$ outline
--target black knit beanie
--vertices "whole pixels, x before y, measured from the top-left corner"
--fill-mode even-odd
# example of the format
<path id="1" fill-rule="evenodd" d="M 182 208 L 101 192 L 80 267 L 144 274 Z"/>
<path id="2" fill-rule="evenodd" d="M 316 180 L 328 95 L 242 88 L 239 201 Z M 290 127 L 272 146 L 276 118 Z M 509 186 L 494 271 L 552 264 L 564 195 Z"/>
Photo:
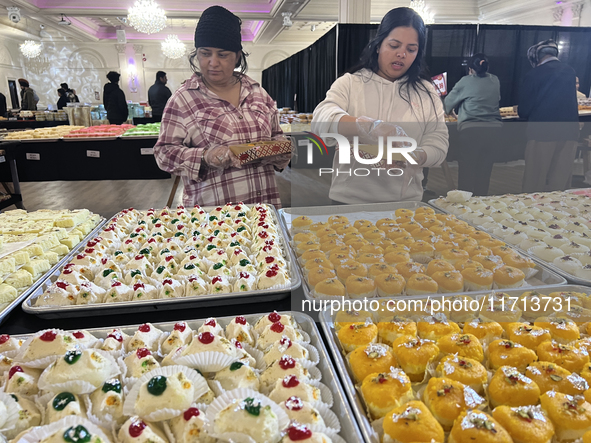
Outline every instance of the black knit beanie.
<path id="1" fill-rule="evenodd" d="M 195 48 L 206 47 L 218 48 L 234 52 L 238 52 L 242 50 L 241 39 L 241 19 L 228 10 L 220 6 L 213 6 L 206 9 L 202 14 L 198 22 L 195 33 Z"/>

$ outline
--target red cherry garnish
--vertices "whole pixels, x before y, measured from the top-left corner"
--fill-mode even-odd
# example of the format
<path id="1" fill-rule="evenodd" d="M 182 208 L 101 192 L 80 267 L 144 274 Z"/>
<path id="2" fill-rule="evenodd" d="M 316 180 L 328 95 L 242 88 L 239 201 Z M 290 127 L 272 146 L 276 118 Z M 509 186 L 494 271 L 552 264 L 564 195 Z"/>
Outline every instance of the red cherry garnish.
<path id="1" fill-rule="evenodd" d="M 141 289 L 145 289 L 145 285 L 144 284 L 140 282 L 141 283 L 138 283 L 134 284 L 133 288 L 134 292 L 141 288 Z"/>
<path id="2" fill-rule="evenodd" d="M 280 359 L 279 364 L 279 366 L 284 370 L 292 369 L 296 367 L 296 362 L 292 357 L 285 355 Z"/>
<path id="3" fill-rule="evenodd" d="M 104 265 L 106 265 L 106 264 L 108 260 L 106 257 L 101 259 L 101 263 Z"/>
<path id="4" fill-rule="evenodd" d="M 217 325 L 215 319 L 211 318 L 206 321 L 204 325 L 206 326 L 210 326 L 215 328 Z"/>
<path id="5" fill-rule="evenodd" d="M 302 409 L 304 405 L 302 400 L 298 397 L 294 396 L 292 396 L 285 401 L 285 405 L 287 409 L 294 411 L 298 411 Z"/>
<path id="6" fill-rule="evenodd" d="M 54 331 L 47 331 L 39 337 L 40 339 L 41 340 L 47 342 L 51 342 L 55 340 L 57 336 L 57 333 Z"/>
<path id="7" fill-rule="evenodd" d="M 181 224 L 177 225 L 177 230 L 182 231 L 180 230 L 184 229 L 185 226 Z"/>
<path id="8" fill-rule="evenodd" d="M 200 413 L 199 409 L 195 408 L 190 408 L 184 412 L 183 416 L 185 420 L 185 421 L 189 421 L 192 417 L 196 417 L 200 415 Z"/>
<path id="9" fill-rule="evenodd" d="M 267 278 L 271 278 L 277 276 L 278 274 L 277 270 L 273 269 L 271 269 L 267 271 L 265 275 L 266 275 Z"/>
<path id="10" fill-rule="evenodd" d="M 242 344 L 238 341 L 234 339 L 233 340 L 234 344 L 237 349 L 241 349 L 242 351 L 243 347 Z"/>
<path id="11" fill-rule="evenodd" d="M 74 273 L 72 272 L 74 271 L 70 268 L 66 268 L 68 269 L 64 269 L 63 273 L 67 275 Z"/>
<path id="12" fill-rule="evenodd" d="M 88 248 L 84 250 L 85 253 L 90 254 L 94 253 L 95 249 L 93 248 Z"/>
<path id="13" fill-rule="evenodd" d="M 272 331 L 276 333 L 283 333 L 285 327 L 282 323 L 278 322 L 274 323 L 273 323 L 270 328 L 271 330 Z"/>
<path id="14" fill-rule="evenodd" d="M 258 235 L 260 238 L 264 239 L 269 237 L 268 233 L 264 231 L 264 232 L 259 233 Z"/>
<path id="15" fill-rule="evenodd" d="M 106 337 L 108 338 L 112 338 L 121 343 L 122 341 L 123 343 L 123 337 L 120 331 L 116 330 L 112 330 L 114 331 Z"/>
<path id="16" fill-rule="evenodd" d="M 85 334 L 80 331 L 77 331 L 72 334 L 76 339 L 80 340 L 85 338 Z"/>
<path id="17" fill-rule="evenodd" d="M 312 431 L 305 426 L 302 425 L 296 426 L 295 425 L 288 428 L 288 433 L 290 440 L 295 441 L 299 441 L 308 439 L 312 437 Z"/>
<path id="18" fill-rule="evenodd" d="M 189 258 L 190 260 L 194 260 L 198 258 L 197 256 L 193 255 L 192 254 Z"/>
<path id="19" fill-rule="evenodd" d="M 282 383 L 283 387 L 288 388 L 293 388 L 297 387 L 300 383 L 296 375 L 291 375 L 284 378 Z"/>
<path id="20" fill-rule="evenodd" d="M 66 282 L 62 281 L 58 281 L 54 284 L 58 287 L 63 290 L 67 290 L 65 289 L 70 285 Z"/>
<path id="21" fill-rule="evenodd" d="M 114 287 L 122 286 L 122 283 L 118 281 L 113 281 L 111 285 L 112 289 Z"/>
<path id="22" fill-rule="evenodd" d="M 212 284 L 215 284 L 219 282 L 221 283 L 222 282 L 222 278 L 219 276 L 217 276 L 212 279 Z"/>
<path id="23" fill-rule="evenodd" d="M 289 338 L 284 336 L 280 341 L 280 345 L 285 346 L 286 344 L 289 349 L 292 345 L 292 341 Z"/>
<path id="24" fill-rule="evenodd" d="M 275 260 L 275 258 L 271 256 L 267 256 L 266 258 L 265 256 L 265 260 L 267 264 L 270 264 L 274 262 Z"/>
<path id="25" fill-rule="evenodd" d="M 14 366 L 10 368 L 9 373 L 9 379 L 11 379 L 14 374 L 18 372 L 24 373 L 22 372 L 24 372 L 21 366 Z"/>
<path id="26" fill-rule="evenodd" d="M 263 251 L 265 252 L 269 252 L 273 250 L 272 245 L 267 245 L 263 247 Z"/>
<path id="27" fill-rule="evenodd" d="M 148 239 L 147 243 L 156 243 L 156 240 L 153 238 L 149 238 L 151 239 Z"/>
<path id="28" fill-rule="evenodd" d="M 215 337 L 212 333 L 208 332 L 203 332 L 198 335 L 198 339 L 201 343 L 205 344 L 209 344 L 213 342 L 215 338 Z"/>
<path id="29" fill-rule="evenodd" d="M 0 345 L 5 343 L 10 340 L 10 335 L 6 334 L 2 334 L 4 335 L 0 335 Z"/>
<path id="30" fill-rule="evenodd" d="M 247 279 L 251 276 L 248 273 L 244 272 L 240 272 L 239 274 L 239 278 L 242 279 Z"/>
<path id="31" fill-rule="evenodd" d="M 98 244 L 99 243 L 95 240 L 92 240 L 87 243 L 87 247 L 92 248 Z"/>
<path id="32" fill-rule="evenodd" d="M 149 349 L 145 348 L 139 348 L 138 350 L 137 348 L 136 354 L 139 359 L 141 359 L 151 355 L 151 351 Z"/>
<path id="33" fill-rule="evenodd" d="M 129 427 L 129 434 L 132 438 L 136 438 L 140 436 L 143 432 L 147 425 L 141 420 L 137 420 L 139 421 L 134 421 Z"/>
<path id="34" fill-rule="evenodd" d="M 189 277 L 188 281 L 191 282 L 197 281 L 197 277 Z"/>
<path id="35" fill-rule="evenodd" d="M 243 251 L 240 249 L 238 248 L 234 250 L 234 254 L 237 255 L 241 254 Z"/>
<path id="36" fill-rule="evenodd" d="M 129 239 L 125 241 L 125 244 L 132 244 L 133 242 L 133 240 L 131 239 Z"/>
<path id="37" fill-rule="evenodd" d="M 169 262 L 174 259 L 174 256 L 170 255 L 168 255 L 165 257 L 165 261 L 168 262 Z"/>
<path id="38" fill-rule="evenodd" d="M 186 323 L 182 322 L 179 322 L 174 325 L 174 330 L 181 331 L 179 332 L 184 332 L 187 326 Z"/>
<path id="39" fill-rule="evenodd" d="M 78 254 L 76 257 L 77 260 L 81 260 L 85 258 L 85 255 L 83 254 Z"/>
<path id="40" fill-rule="evenodd" d="M 281 315 L 274 311 L 268 315 L 268 319 L 273 323 L 279 322 L 281 319 Z"/>
<path id="41" fill-rule="evenodd" d="M 145 257 L 142 255 L 136 255 L 134 259 L 137 261 L 139 261 L 143 259 Z"/>
<path id="42" fill-rule="evenodd" d="M 239 316 L 235 318 L 235 322 L 238 324 L 245 325 L 247 324 L 245 317 L 241 316 Z"/>
<path id="43" fill-rule="evenodd" d="M 163 280 L 162 284 L 165 285 L 172 285 L 173 283 L 172 279 L 166 279 L 164 280 Z"/>
<path id="44" fill-rule="evenodd" d="M 138 330 L 141 332 L 146 333 L 150 332 L 151 328 L 149 324 L 143 324 L 139 326 Z"/>
<path id="45" fill-rule="evenodd" d="M 220 256 L 225 254 L 225 251 L 223 250 L 218 250 L 217 252 L 218 256 L 219 254 Z"/>

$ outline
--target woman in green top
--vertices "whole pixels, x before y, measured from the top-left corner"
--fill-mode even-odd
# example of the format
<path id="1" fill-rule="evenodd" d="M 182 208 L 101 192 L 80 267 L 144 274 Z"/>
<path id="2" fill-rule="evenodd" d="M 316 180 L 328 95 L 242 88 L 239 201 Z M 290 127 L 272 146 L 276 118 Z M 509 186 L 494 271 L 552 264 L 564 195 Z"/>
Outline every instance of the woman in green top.
<path id="1" fill-rule="evenodd" d="M 469 63 L 469 75 L 462 78 L 454 87 L 445 100 L 445 110 L 449 115 L 454 109 L 458 109 L 458 127 L 460 139 L 458 189 L 469 191 L 476 195 L 487 195 L 496 150 L 499 144 L 502 122 L 499 109 L 500 93 L 500 82 L 496 76 L 488 72 L 489 64 L 487 57 L 481 53 L 473 56 Z"/>

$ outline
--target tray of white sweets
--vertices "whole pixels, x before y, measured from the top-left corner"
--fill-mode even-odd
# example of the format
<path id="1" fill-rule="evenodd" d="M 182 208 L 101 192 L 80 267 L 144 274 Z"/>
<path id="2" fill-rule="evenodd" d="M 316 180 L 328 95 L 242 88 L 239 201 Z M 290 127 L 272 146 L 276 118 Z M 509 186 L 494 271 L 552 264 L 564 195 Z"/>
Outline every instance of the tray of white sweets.
<path id="1" fill-rule="evenodd" d="M 338 297 L 357 299 L 378 297 L 384 299 L 401 296 L 444 293 L 449 294 L 497 288 L 533 287 L 564 284 L 564 278 L 527 258 L 485 232 L 476 229 L 452 215 L 446 214 L 420 202 L 348 205 L 325 207 L 286 208 L 279 211 L 280 220 L 297 258 L 296 265 L 302 277 L 302 286 L 307 299 L 328 299 Z"/>
<path id="2" fill-rule="evenodd" d="M 133 209 L 122 211 L 110 221 L 99 235 L 74 253 L 70 262 L 54 272 L 23 304 L 24 311 L 46 318 L 60 318 L 66 316 L 85 316 L 132 312 L 152 311 L 156 309 L 181 309 L 188 306 L 208 306 L 279 300 L 286 297 L 301 284 L 299 274 L 293 269 L 291 252 L 277 221 L 277 215 L 273 205 L 258 205 L 251 207 L 240 203 L 211 208 L 198 207 L 140 211 Z"/>
<path id="3" fill-rule="evenodd" d="M 430 204 L 455 215 L 505 241 L 521 252 L 574 284 L 591 285 L 591 199 L 587 194 L 573 195 L 571 191 L 483 197 L 471 197 L 471 193 L 463 191 L 450 191 L 447 197 L 431 200 Z"/>
<path id="4" fill-rule="evenodd" d="M 30 296 L 43 281 L 67 262 L 74 247 L 87 241 L 94 236 L 107 220 L 85 209 L 77 211 L 60 211 L 44 210 L 28 213 L 23 210 L 9 211 L 0 215 L 0 264 L 0 315 L 0 322 L 4 321 L 10 312 Z"/>
<path id="5" fill-rule="evenodd" d="M 234 442 L 277 443 L 307 440 L 326 443 L 358 442 L 363 439 L 314 321 L 304 313 L 273 313 L 219 318 L 74 331 L 50 329 L 23 336 L 1 336 L 0 347 L 3 390 L 0 394 L 0 404 L 6 412 L 0 435 L 9 440 L 21 442 L 50 442 L 67 435 L 73 441 L 126 443 L 143 442 L 161 443 Z"/>
<path id="6" fill-rule="evenodd" d="M 447 297 L 448 304 L 440 303 L 446 296 L 408 297 L 382 311 L 342 311 L 321 313 L 322 329 L 366 443 L 399 441 L 474 442 L 570 442 L 582 437 L 591 427 L 591 389 L 591 367 L 589 356 L 591 345 L 591 287 L 566 285 L 528 290 L 511 290 Z"/>

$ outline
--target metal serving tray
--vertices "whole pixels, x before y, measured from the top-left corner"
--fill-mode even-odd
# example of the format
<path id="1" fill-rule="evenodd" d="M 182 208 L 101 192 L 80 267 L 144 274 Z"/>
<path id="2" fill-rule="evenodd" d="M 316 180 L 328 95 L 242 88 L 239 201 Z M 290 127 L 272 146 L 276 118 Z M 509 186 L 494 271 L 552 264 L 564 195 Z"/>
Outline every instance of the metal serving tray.
<path id="1" fill-rule="evenodd" d="M 382 218 L 391 217 L 393 212 L 397 209 L 408 209 L 415 210 L 420 207 L 433 207 L 425 203 L 419 202 L 402 202 L 398 203 L 365 204 L 330 206 L 325 206 L 294 208 L 279 209 L 279 217 L 282 229 L 286 238 L 290 239 L 290 248 L 294 256 L 295 252 L 291 246 L 291 241 L 292 237 L 290 231 L 292 217 L 305 215 L 316 221 L 325 221 L 328 216 L 335 215 L 348 215 L 350 220 L 361 219 L 367 219 L 374 222 Z M 557 273 L 547 269 L 538 262 L 535 269 L 539 270 L 535 276 L 526 281 L 527 285 L 523 287 L 536 287 L 552 285 L 561 285 L 566 283 L 566 279 L 561 276 Z M 295 258 L 295 262 L 297 263 L 296 267 L 299 273 L 305 297 L 309 300 L 315 300 L 307 281 L 304 277 L 304 273 L 299 261 Z M 437 207 L 434 210 L 441 212 L 446 212 Z M 454 293 L 450 295 L 455 295 L 460 293 Z M 350 216 L 354 213 L 354 217 Z"/>
<path id="2" fill-rule="evenodd" d="M 281 312 L 281 314 L 291 315 L 297 322 L 302 330 L 309 334 L 311 343 L 318 351 L 320 358 L 317 366 L 322 374 L 322 381 L 330 390 L 334 398 L 334 404 L 331 410 L 338 416 L 341 426 L 340 436 L 349 443 L 356 443 L 364 440 L 354 417 L 343 388 L 320 335 L 320 331 L 310 316 L 297 312 Z M 106 338 L 113 328 L 96 328 L 87 330 L 98 338 Z M 175 322 L 167 322 L 165 323 L 152 323 L 158 328 L 164 331 L 170 331 L 174 328 Z M 185 320 L 191 328 L 197 330 L 203 323 L 205 319 Z M 120 327 L 127 335 L 133 335 L 137 329 L 139 325 L 129 325 Z M 244 316 L 249 323 L 253 324 L 265 314 L 253 314 Z M 236 316 L 215 319 L 224 327 Z M 27 338 L 33 334 L 29 334 L 12 336 L 16 338 Z"/>
<path id="3" fill-rule="evenodd" d="M 296 260 L 292 250 L 288 245 L 288 241 L 282 229 L 277 229 L 286 252 L 286 259 L 290 272 L 291 287 L 279 290 L 275 289 L 259 290 L 244 292 L 162 299 L 109 303 L 100 303 L 84 305 L 58 306 L 51 306 L 35 307 L 36 298 L 42 295 L 51 284 L 56 281 L 66 263 L 64 263 L 51 273 L 21 305 L 25 312 L 47 319 L 133 313 L 160 310 L 170 310 L 194 307 L 202 307 L 239 304 L 277 301 L 289 297 L 292 291 L 296 290 L 301 284 L 301 277 L 294 264 Z M 275 207 L 269 204 L 276 222 L 279 227 L 279 218 Z M 84 250 L 85 244 L 76 249 L 72 256 Z M 215 209 L 215 207 L 203 207 L 207 211 Z"/>
<path id="4" fill-rule="evenodd" d="M 554 265 L 554 264 L 543 260 L 533 254 L 531 254 L 526 250 L 514 245 L 507 244 L 511 247 L 525 256 L 531 259 L 542 267 L 545 268 L 562 277 L 570 283 L 578 285 L 582 285 L 591 286 L 591 280 L 583 279 L 574 275 L 570 274 Z M 495 238 L 503 241 L 505 241 L 480 225 L 476 225 L 460 216 L 455 215 L 457 217 L 475 227 L 486 232 Z M 435 208 L 446 213 L 453 215 L 452 213 L 439 207 L 435 204 L 435 200 L 430 200 L 429 204 Z"/>
<path id="5" fill-rule="evenodd" d="M 0 324 L 4 321 L 10 312 L 27 298 L 33 294 L 37 289 L 41 285 L 52 275 L 69 261 L 73 254 L 73 252 L 78 248 L 74 248 L 54 265 L 51 269 L 41 276 L 41 277 L 22 293 L 17 296 L 16 298 L 0 311 Z M 102 218 L 97 225 L 79 244 L 85 244 L 103 227 L 106 222 L 106 218 Z"/>
<path id="6" fill-rule="evenodd" d="M 328 347 L 331 353 L 340 376 L 345 392 L 349 399 L 352 408 L 366 443 L 380 443 L 380 439 L 373 427 L 362 400 L 355 387 L 348 364 L 345 359 L 345 355 L 340 345 L 334 325 L 333 319 L 328 311 L 324 311 L 320 313 L 320 322 L 325 335 Z M 587 294 L 591 294 L 591 288 L 583 286 L 567 285 L 561 285 L 557 286 L 548 286 L 543 289 L 545 295 L 550 293 L 559 291 L 563 292 L 566 291 L 583 292 Z M 502 292 L 514 297 L 520 296 L 524 292 L 522 288 L 513 290 L 503 290 Z M 472 298 L 479 298 L 490 294 L 494 291 L 470 292 L 469 294 Z M 417 300 L 421 299 L 425 300 L 428 297 L 406 297 L 407 300 Z M 447 298 L 447 294 L 437 294 L 438 297 L 444 296 Z"/>

